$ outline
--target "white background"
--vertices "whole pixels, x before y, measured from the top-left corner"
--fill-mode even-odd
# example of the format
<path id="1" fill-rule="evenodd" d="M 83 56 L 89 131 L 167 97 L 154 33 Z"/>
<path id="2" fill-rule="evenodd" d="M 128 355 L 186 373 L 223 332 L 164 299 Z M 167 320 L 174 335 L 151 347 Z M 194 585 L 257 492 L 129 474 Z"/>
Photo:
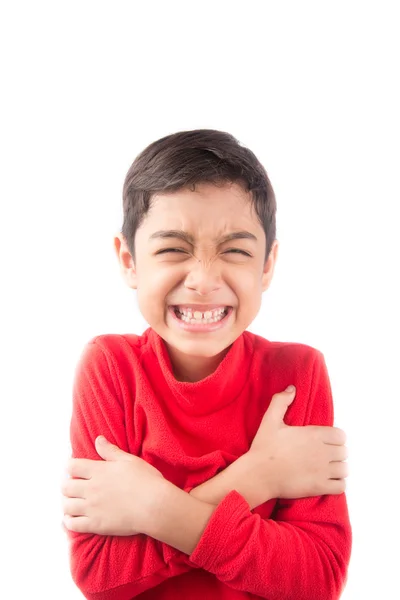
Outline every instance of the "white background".
<path id="1" fill-rule="evenodd" d="M 29 598 L 69 600 L 82 597 L 69 576 L 67 541 L 61 527 L 61 483 L 69 451 L 69 426 L 73 372 L 83 346 L 92 336 L 104 333 L 142 333 L 146 326 L 137 311 L 134 292 L 123 284 L 111 240 L 122 224 L 122 181 L 135 156 L 152 141 L 175 131 L 205 127 L 228 131 L 253 150 L 269 172 L 278 199 L 277 234 L 281 246 L 274 279 L 263 300 L 262 310 L 250 329 L 271 340 L 308 343 L 324 352 L 335 400 L 335 424 L 347 431 L 350 473 L 347 494 L 354 535 L 353 551 L 344 599 L 399 598 L 398 569 L 400 529 L 397 510 L 399 385 L 399 242 L 399 20 L 396 16 L 397 2 L 166 2 L 80 1 L 63 2 L 3 2 L 0 17 L 2 75 L 1 110 L 1 326 L 2 342 L 1 407 L 1 483 L 2 593 L 7 600 Z"/>

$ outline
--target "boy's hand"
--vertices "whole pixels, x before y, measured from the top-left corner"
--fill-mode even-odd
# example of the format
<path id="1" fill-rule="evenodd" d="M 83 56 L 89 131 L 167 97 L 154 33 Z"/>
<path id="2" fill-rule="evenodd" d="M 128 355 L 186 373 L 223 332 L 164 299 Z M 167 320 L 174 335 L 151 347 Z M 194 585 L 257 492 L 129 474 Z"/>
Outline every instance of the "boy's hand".
<path id="1" fill-rule="evenodd" d="M 64 515 L 63 521 L 67 529 L 75 532 L 125 536 L 143 533 L 151 516 L 152 499 L 159 497 L 160 486 L 165 480 L 157 469 L 140 458 L 125 452 L 99 435 L 96 439 L 96 450 L 103 460 L 77 459 L 72 457 L 69 461 L 67 471 L 74 478 L 66 479 L 62 486 Z"/>
<path id="2" fill-rule="evenodd" d="M 346 436 L 344 431 L 336 427 L 310 425 L 306 426 L 289 426 L 284 423 L 283 419 L 287 409 L 295 397 L 295 390 L 275 394 L 264 416 L 247 454 L 248 463 L 251 468 L 250 476 L 254 477 L 254 483 L 260 491 L 260 499 L 267 489 L 271 498 L 285 498 L 292 499 L 329 494 L 342 494 L 345 490 L 345 479 L 348 475 L 348 465 L 342 461 L 347 459 Z"/>

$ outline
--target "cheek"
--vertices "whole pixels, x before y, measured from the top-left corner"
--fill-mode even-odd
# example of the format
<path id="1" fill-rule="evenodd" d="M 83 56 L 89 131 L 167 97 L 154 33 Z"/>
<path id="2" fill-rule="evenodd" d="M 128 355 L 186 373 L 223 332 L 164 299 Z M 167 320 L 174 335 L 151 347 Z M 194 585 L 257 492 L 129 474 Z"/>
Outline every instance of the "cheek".
<path id="1" fill-rule="evenodd" d="M 138 279 L 137 295 L 140 308 L 147 312 L 152 311 L 159 310 L 161 305 L 165 305 L 166 298 L 174 287 L 178 286 L 182 279 L 179 269 L 158 265 L 159 266 L 148 265 L 147 268 L 143 268 Z"/>
<path id="2" fill-rule="evenodd" d="M 244 296 L 248 296 L 250 301 L 252 296 L 256 295 L 262 291 L 262 280 L 260 275 L 252 269 L 250 270 L 243 270 L 240 272 L 236 272 L 230 280 L 232 285 L 232 289 L 236 290 L 238 295 Z"/>
<path id="3" fill-rule="evenodd" d="M 237 274 L 237 277 L 232 282 L 232 288 L 238 299 L 240 313 L 244 316 L 249 313 L 253 314 L 260 310 L 262 298 L 262 283 L 260 275 L 252 271 L 248 271 Z"/>

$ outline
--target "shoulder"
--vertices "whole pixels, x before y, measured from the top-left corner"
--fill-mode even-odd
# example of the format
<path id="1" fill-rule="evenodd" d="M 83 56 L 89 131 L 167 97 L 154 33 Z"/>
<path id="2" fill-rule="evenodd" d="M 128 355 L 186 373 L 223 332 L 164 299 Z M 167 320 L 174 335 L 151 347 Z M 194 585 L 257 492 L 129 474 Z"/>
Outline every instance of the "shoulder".
<path id="1" fill-rule="evenodd" d="M 144 333 L 142 336 L 131 333 L 122 334 L 112 333 L 108 333 L 106 334 L 102 334 L 95 336 L 88 341 L 88 345 L 93 345 L 107 353 L 126 351 L 140 352 L 141 348 L 146 341 L 146 336 Z"/>
<path id="2" fill-rule="evenodd" d="M 124 398 L 131 398 L 132 392 L 135 388 L 137 378 L 142 370 L 142 356 L 148 347 L 146 330 L 143 335 L 110 333 L 97 335 L 89 339 L 82 349 L 75 368 L 74 377 L 74 389 L 77 396 L 81 395 L 82 390 L 91 390 L 89 397 L 95 392 L 104 404 L 107 400 L 106 396 L 118 400 L 122 403 Z"/>
<path id="3" fill-rule="evenodd" d="M 251 334 L 254 347 L 253 378 L 263 390 L 267 390 L 270 398 L 275 393 L 282 391 L 290 384 L 296 385 L 296 395 L 294 401 L 286 413 L 286 423 L 292 425 L 325 425 L 332 426 L 334 418 L 332 392 L 328 372 L 323 354 L 319 349 L 307 344 L 296 342 L 286 342 L 270 341 L 258 335 Z"/>
<path id="4" fill-rule="evenodd" d="M 141 355 L 148 349 L 148 329 L 141 335 L 137 335 L 132 333 L 120 334 L 114 333 L 100 334 L 90 338 L 83 348 L 78 365 L 79 366 L 90 364 L 93 367 L 100 364 L 114 370 L 120 368 L 125 364 L 131 367 L 137 362 L 140 362 Z"/>
<path id="5" fill-rule="evenodd" d="M 288 367 L 292 370 L 298 366 L 303 369 L 308 368 L 312 370 L 316 362 L 320 362 L 324 360 L 322 352 L 318 349 L 310 345 L 304 343 L 287 341 L 271 341 L 259 335 L 246 331 L 245 333 L 252 342 L 254 349 L 254 358 L 266 366 L 278 366 L 282 368 Z"/>

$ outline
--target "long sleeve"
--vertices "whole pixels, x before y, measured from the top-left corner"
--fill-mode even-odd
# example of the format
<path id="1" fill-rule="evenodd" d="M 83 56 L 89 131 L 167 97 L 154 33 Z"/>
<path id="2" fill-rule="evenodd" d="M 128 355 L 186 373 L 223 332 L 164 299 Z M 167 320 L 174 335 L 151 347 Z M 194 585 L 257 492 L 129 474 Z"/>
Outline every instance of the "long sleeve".
<path id="1" fill-rule="evenodd" d="M 170 578 L 193 569 L 187 562 L 187 555 L 143 534 L 132 536 L 106 536 L 73 532 L 64 527 L 70 542 L 70 563 L 72 578 L 85 597 L 91 600 L 128 600 Z M 73 390 L 73 406 L 70 430 L 72 457 L 102 460 L 95 450 L 95 438 L 102 433 L 112 443 L 128 452 L 123 406 L 118 391 L 120 387 L 111 357 L 95 342 L 90 342 L 86 345 L 76 369 Z"/>
<path id="2" fill-rule="evenodd" d="M 320 496 L 293 500 L 279 500 L 270 518 L 265 520 L 250 511 L 249 505 L 239 493 L 233 490 L 221 502 L 213 514 L 200 540 L 189 559 L 194 564 L 214 574 L 218 579 L 234 589 L 255 594 L 269 600 L 337 600 L 340 596 L 347 579 L 347 571 L 351 553 L 352 535 L 345 494 Z M 323 354 L 316 351 L 309 402 L 304 425 L 333 425 L 333 404 L 330 384 Z"/>

